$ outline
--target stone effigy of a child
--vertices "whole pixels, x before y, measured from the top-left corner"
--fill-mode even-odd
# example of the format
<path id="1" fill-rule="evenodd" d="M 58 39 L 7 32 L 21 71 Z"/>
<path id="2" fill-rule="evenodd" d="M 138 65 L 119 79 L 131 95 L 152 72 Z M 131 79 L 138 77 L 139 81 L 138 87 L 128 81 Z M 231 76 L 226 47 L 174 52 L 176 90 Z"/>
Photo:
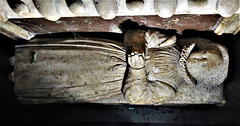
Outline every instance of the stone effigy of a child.
<path id="1" fill-rule="evenodd" d="M 105 103 L 112 104 L 119 103 L 142 104 L 184 103 L 185 98 L 190 95 L 184 90 L 197 92 L 196 97 L 192 99 L 192 103 L 197 102 L 207 103 L 210 102 L 222 102 L 222 84 L 227 76 L 229 60 L 227 50 L 224 46 L 201 38 L 194 38 L 177 40 L 176 36 L 168 36 L 155 31 L 150 30 L 146 32 L 142 30 L 128 30 L 124 37 L 124 43 L 101 39 L 81 39 L 77 40 L 65 39 L 54 39 L 50 40 L 46 39 L 34 40 L 28 44 L 16 46 L 14 71 L 15 77 L 15 92 L 21 103 L 28 104 L 38 104 L 58 102 L 76 103 L 80 102 L 97 103 Z M 182 85 L 191 85 L 198 88 L 191 88 Z M 213 91 L 204 91 L 205 87 Z M 197 85 L 203 85 L 200 89 Z"/>

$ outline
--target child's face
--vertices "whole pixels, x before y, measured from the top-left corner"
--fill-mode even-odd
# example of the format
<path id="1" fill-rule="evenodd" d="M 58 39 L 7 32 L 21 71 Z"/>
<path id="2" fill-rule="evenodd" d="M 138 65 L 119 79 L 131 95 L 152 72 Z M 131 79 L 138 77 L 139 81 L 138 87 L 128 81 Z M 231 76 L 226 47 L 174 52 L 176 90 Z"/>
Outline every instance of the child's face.
<path id="1" fill-rule="evenodd" d="M 223 64 L 223 59 L 221 55 L 218 51 L 212 50 L 200 50 L 202 51 L 197 51 L 190 54 L 187 64 L 188 70 L 193 77 L 198 78 L 198 77 L 203 78 L 213 77 L 213 76 L 217 75 L 218 71 L 219 73 L 221 69 Z"/>

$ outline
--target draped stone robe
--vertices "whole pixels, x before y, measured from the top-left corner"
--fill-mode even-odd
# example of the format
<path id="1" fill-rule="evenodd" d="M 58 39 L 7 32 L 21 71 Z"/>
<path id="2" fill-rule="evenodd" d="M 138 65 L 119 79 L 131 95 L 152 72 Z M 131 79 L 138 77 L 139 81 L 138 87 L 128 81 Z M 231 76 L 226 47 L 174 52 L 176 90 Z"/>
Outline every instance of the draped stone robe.
<path id="1" fill-rule="evenodd" d="M 15 93 L 19 98 L 20 102 L 33 104 L 59 102 L 66 102 L 70 103 L 79 102 L 97 102 L 114 103 L 112 100 L 124 103 L 124 99 L 122 96 L 121 89 L 126 67 L 125 49 L 123 48 L 123 44 L 108 40 L 98 39 L 83 39 L 79 40 L 69 39 L 65 40 L 55 39 L 48 40 L 48 39 L 33 40 L 28 44 L 16 46 L 16 50 L 15 55 L 16 59 L 14 71 L 15 75 Z"/>

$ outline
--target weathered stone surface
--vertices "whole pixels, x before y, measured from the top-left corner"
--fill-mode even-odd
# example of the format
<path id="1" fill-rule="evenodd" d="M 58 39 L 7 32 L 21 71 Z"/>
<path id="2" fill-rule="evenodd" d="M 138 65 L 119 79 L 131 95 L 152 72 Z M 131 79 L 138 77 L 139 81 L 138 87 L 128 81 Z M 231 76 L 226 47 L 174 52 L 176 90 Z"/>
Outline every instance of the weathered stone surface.
<path id="1" fill-rule="evenodd" d="M 135 68 L 126 58 L 126 50 L 122 43 L 100 39 L 53 39 L 50 41 L 47 39 L 31 40 L 30 43 L 16 46 L 14 74 L 15 80 L 15 92 L 18 97 L 20 102 L 24 104 L 38 104 L 59 102 L 70 103 L 78 103 L 83 102 L 87 103 L 118 104 L 122 103 L 129 104 L 151 104 L 158 105 L 165 104 L 169 105 L 178 104 L 213 104 L 217 103 L 224 104 L 223 91 L 223 84 L 210 86 L 203 83 L 197 83 L 197 85 L 192 85 L 185 82 L 178 72 L 178 68 L 177 64 L 179 55 L 178 48 L 173 48 L 174 43 L 170 43 L 166 40 L 162 44 L 167 46 L 165 47 L 160 46 L 157 48 L 148 48 L 146 54 L 138 55 L 134 54 L 127 57 L 133 61 L 132 63 L 144 62 L 143 67 L 139 68 Z M 147 57 L 146 61 L 140 61 L 139 58 Z M 131 64 L 127 71 L 127 62 Z M 124 76 L 127 77 L 124 82 Z"/>
<path id="2" fill-rule="evenodd" d="M 24 99 L 23 103 L 28 100 L 32 101 L 36 101 L 39 103 L 46 103 L 55 101 L 70 102 L 78 102 L 80 101 L 91 102 L 116 96 L 121 95 L 121 90 L 124 73 L 126 68 L 125 55 L 125 51 L 121 43 L 117 43 L 104 40 L 100 41 L 87 40 L 53 40 L 49 43 L 40 44 L 34 42 L 30 44 L 21 46 L 17 46 L 15 55 L 16 59 L 15 66 L 15 91 L 20 100 Z M 53 41 L 58 43 L 51 44 Z M 37 42 L 45 42 L 41 40 Z"/>
<path id="3" fill-rule="evenodd" d="M 66 18 L 62 18 L 55 22 L 49 21 L 45 19 L 41 18 L 37 19 L 11 19 L 10 21 L 15 24 L 29 31 L 30 32 L 38 34 L 56 33 L 63 32 L 111 32 L 120 33 L 122 32 L 119 26 L 126 21 L 130 20 L 134 22 L 137 22 L 140 26 L 144 25 L 144 26 L 157 28 L 162 29 L 173 29 L 180 33 L 185 30 L 192 29 L 200 31 L 213 31 L 215 28 L 219 23 L 221 19 L 221 15 L 200 15 L 202 16 L 194 15 L 175 15 L 170 18 L 162 18 L 158 16 L 129 16 L 115 17 L 114 19 L 110 20 L 105 20 L 99 17 L 90 17 Z"/>

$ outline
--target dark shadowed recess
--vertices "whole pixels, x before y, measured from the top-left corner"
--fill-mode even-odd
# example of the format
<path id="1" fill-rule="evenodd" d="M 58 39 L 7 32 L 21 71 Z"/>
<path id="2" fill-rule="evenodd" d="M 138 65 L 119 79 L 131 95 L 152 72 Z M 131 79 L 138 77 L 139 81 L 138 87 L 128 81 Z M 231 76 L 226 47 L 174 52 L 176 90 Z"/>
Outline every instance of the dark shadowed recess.
<path id="1" fill-rule="evenodd" d="M 187 30 L 182 33 L 182 35 L 177 35 L 178 38 L 197 37 L 203 37 L 222 44 L 228 48 L 230 59 L 229 75 L 225 83 L 225 96 L 227 102 L 225 106 L 213 105 L 193 105 L 171 106 L 148 106 L 118 105 L 106 105 L 82 103 L 76 104 L 61 104 L 57 103 L 55 104 L 33 105 L 22 105 L 18 103 L 13 91 L 14 84 L 8 80 L 8 73 L 14 69 L 9 65 L 8 58 L 14 55 L 14 45 L 17 44 L 27 43 L 22 40 L 15 41 L 0 35 L 2 44 L 0 47 L 0 102 L 1 105 L 0 110 L 0 118 L 1 122 L 10 122 L 35 121 L 40 122 L 44 121 L 51 122 L 72 121 L 77 123 L 82 122 L 87 123 L 97 123 L 105 125 L 125 125 L 125 123 L 139 123 L 146 125 L 151 125 L 147 123 L 170 124 L 194 124 L 207 125 L 211 124 L 220 125 L 232 125 L 230 124 L 240 125 L 240 75 L 240 34 L 235 35 L 227 34 L 219 36 L 215 35 L 212 31 L 206 31 L 202 32 L 191 30 Z M 123 34 L 111 33 L 99 33 L 94 32 L 90 33 L 63 33 L 43 35 L 38 35 L 34 38 L 64 38 L 68 37 L 73 38 L 89 37 L 102 38 L 114 40 L 121 42 L 123 42 Z M 115 124 L 120 123 L 122 124 Z"/>

